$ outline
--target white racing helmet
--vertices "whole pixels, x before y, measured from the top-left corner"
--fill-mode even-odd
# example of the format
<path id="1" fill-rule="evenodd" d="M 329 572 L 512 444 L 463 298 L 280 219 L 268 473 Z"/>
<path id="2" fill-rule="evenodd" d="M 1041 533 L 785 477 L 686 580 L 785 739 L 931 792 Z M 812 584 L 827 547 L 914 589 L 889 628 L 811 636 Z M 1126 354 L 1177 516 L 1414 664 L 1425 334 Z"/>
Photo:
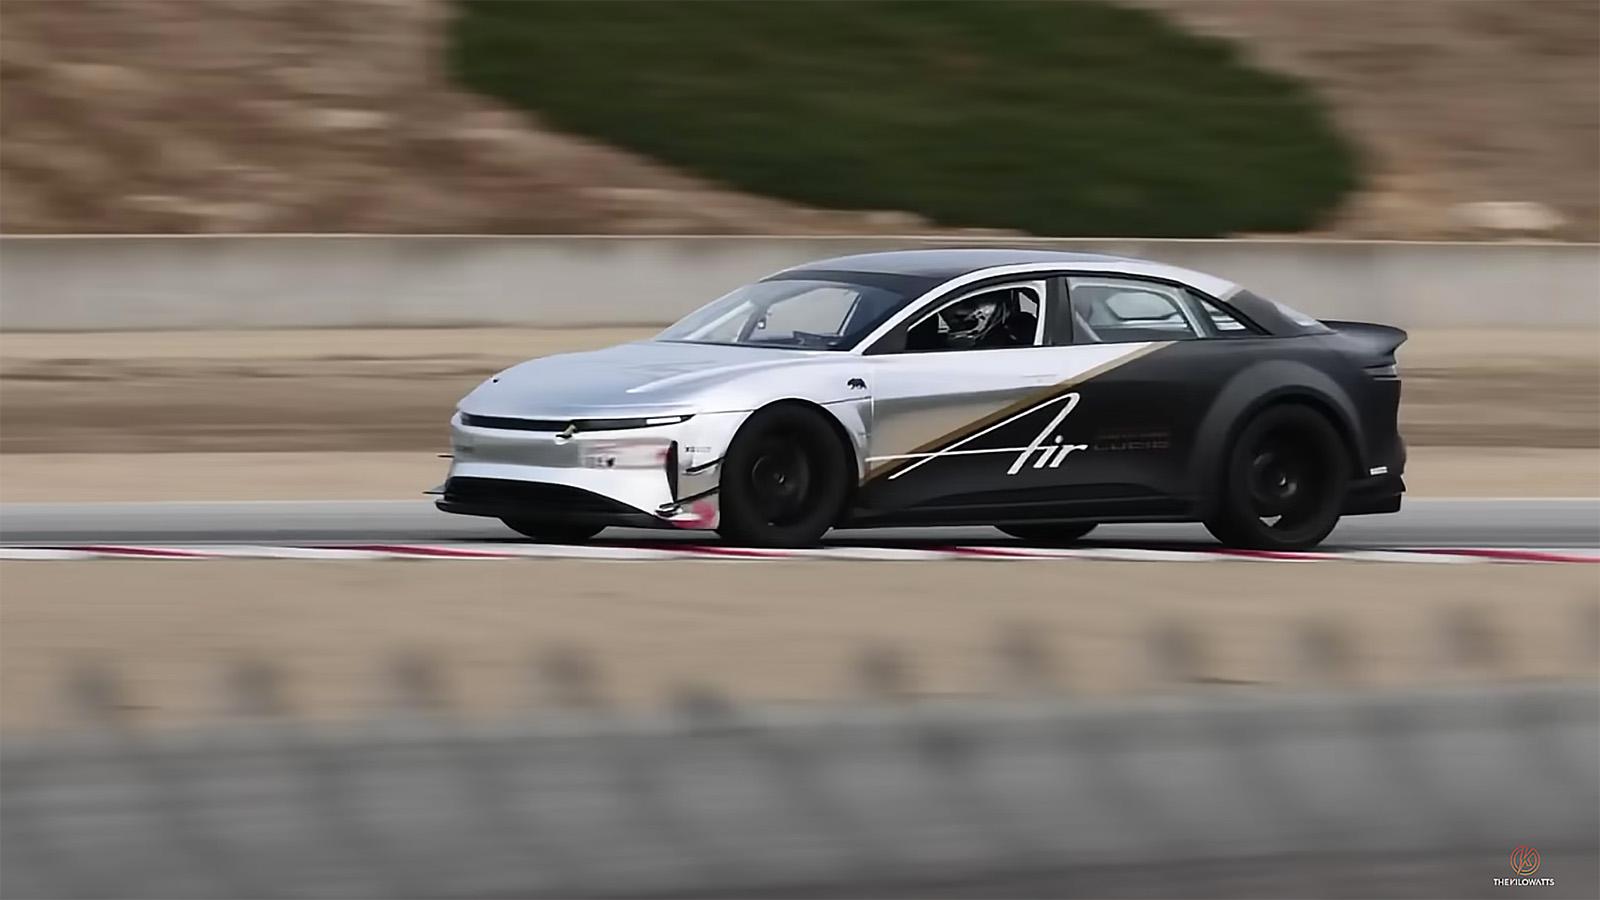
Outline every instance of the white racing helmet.
<path id="1" fill-rule="evenodd" d="M 1008 316 L 1008 306 L 999 293 L 990 293 L 977 296 L 951 304 L 938 313 L 938 329 L 947 347 L 958 349 L 964 349 L 976 346 L 1005 322 Z"/>

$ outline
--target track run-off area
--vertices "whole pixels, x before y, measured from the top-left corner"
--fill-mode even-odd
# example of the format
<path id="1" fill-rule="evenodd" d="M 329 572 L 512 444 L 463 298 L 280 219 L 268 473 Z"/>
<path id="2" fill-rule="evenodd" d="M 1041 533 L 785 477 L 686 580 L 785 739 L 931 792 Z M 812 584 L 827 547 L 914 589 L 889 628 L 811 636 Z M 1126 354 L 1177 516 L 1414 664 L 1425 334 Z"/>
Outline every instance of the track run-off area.
<path id="1" fill-rule="evenodd" d="M 610 528 L 585 545 L 541 545 L 524 540 L 494 520 L 440 514 L 429 501 L 292 501 L 0 504 L 0 559 L 67 560 L 105 558 L 196 559 L 219 558 L 316 559 L 463 559 L 566 558 L 604 560 L 705 559 L 802 559 L 920 561 L 948 559 L 1101 559 L 1135 561 L 1310 561 L 1600 563 L 1600 498 L 1427 498 L 1409 500 L 1399 514 L 1347 518 L 1316 551 L 1287 553 L 1230 550 L 1219 545 L 1197 524 L 1106 525 L 1072 547 L 1034 547 L 987 527 L 845 530 L 830 533 L 819 548 L 772 550 L 726 546 L 706 532 Z"/>

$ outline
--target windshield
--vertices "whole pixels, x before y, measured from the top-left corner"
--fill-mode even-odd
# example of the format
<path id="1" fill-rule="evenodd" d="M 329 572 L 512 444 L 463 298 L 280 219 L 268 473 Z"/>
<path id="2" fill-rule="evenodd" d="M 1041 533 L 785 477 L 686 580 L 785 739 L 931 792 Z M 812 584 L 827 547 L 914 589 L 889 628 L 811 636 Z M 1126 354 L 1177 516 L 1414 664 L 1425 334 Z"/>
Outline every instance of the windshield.
<path id="1" fill-rule="evenodd" d="M 909 301 L 911 296 L 887 288 L 827 279 L 786 279 L 758 282 L 740 288 L 699 309 L 657 335 L 656 340 L 663 341 L 765 346 L 817 350 L 848 350 Z"/>

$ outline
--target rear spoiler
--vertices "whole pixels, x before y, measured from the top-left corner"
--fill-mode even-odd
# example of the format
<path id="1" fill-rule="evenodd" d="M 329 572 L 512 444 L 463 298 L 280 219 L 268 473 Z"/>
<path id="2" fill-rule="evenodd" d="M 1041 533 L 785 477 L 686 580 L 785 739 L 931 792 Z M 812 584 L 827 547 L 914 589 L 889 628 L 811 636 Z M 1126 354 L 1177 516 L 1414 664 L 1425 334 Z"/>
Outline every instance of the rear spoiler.
<path id="1" fill-rule="evenodd" d="M 1395 352 L 1408 338 L 1408 333 L 1400 328 L 1372 323 L 1334 320 L 1320 320 L 1329 328 L 1340 334 L 1348 337 L 1359 344 L 1361 348 L 1375 358 L 1392 360 Z"/>

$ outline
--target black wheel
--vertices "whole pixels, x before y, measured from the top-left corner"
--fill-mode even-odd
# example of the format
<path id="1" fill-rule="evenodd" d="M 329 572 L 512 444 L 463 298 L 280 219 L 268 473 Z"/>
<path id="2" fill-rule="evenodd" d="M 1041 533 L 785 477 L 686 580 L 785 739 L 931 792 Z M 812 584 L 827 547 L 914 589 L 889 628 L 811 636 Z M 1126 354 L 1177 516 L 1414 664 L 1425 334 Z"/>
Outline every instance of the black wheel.
<path id="1" fill-rule="evenodd" d="M 603 530 L 607 526 L 599 524 L 567 523 L 501 518 L 502 522 L 511 529 L 537 541 L 547 543 L 580 543 L 588 541 Z"/>
<path id="2" fill-rule="evenodd" d="M 995 525 L 1000 531 L 1028 542 L 1053 545 L 1070 544 L 1080 539 L 1097 527 L 1097 523 L 1021 523 Z"/>
<path id="3" fill-rule="evenodd" d="M 1205 523 L 1209 531 L 1224 544 L 1252 549 L 1287 550 L 1312 548 L 1328 536 L 1339 520 L 1350 476 L 1350 461 L 1340 436 L 1324 416 L 1306 406 L 1287 405 L 1268 408 L 1249 423 L 1238 436 L 1224 463 L 1218 506 Z"/>
<path id="4" fill-rule="evenodd" d="M 741 426 L 723 460 L 720 484 L 720 535 L 728 541 L 756 546 L 789 547 L 812 545 L 837 521 L 848 493 L 852 467 L 845 448 L 822 414 L 804 406 L 784 404 L 758 410 Z"/>

